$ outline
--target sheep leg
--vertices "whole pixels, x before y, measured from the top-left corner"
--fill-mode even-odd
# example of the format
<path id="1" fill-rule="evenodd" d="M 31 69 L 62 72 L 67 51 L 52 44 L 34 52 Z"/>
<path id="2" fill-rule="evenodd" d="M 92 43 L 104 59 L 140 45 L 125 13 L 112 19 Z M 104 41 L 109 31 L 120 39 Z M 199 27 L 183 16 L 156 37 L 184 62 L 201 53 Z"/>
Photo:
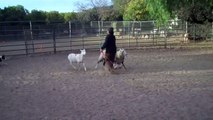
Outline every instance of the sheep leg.
<path id="1" fill-rule="evenodd" d="M 72 63 L 71 61 L 70 64 L 76 71 L 76 68 Z"/>
<path id="2" fill-rule="evenodd" d="M 113 63 L 113 68 L 116 69 L 118 68 L 118 64 L 117 63 Z"/>
<path id="3" fill-rule="evenodd" d="M 127 70 L 123 62 L 122 63 L 122 64 L 125 69 L 126 70 Z"/>
<path id="4" fill-rule="evenodd" d="M 86 71 L 87 70 L 84 62 L 83 61 L 84 70 Z"/>
<path id="5" fill-rule="evenodd" d="M 78 65 L 78 70 L 80 70 L 80 66 L 81 67 L 79 62 Z"/>

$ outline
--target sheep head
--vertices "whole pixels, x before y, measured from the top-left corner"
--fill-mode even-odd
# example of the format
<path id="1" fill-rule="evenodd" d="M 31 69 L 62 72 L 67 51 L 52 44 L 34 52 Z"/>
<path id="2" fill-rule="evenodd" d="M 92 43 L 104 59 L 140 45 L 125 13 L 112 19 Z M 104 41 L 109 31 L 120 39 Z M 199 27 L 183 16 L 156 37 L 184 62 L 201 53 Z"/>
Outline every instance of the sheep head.
<path id="1" fill-rule="evenodd" d="M 80 50 L 82 55 L 86 55 L 86 51 L 87 50 L 84 49 Z"/>
<path id="2" fill-rule="evenodd" d="M 122 58 L 122 59 L 127 55 L 126 51 L 122 48 L 118 50 L 116 54 L 116 58 L 120 58 L 118 59 Z"/>

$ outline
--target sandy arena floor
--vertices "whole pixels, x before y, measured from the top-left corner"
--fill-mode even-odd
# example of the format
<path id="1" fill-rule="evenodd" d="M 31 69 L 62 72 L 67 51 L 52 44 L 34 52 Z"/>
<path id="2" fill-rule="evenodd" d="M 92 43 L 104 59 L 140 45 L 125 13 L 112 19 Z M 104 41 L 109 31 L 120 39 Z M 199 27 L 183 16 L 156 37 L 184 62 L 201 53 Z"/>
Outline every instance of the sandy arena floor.
<path id="1" fill-rule="evenodd" d="M 88 71 L 84 71 L 82 67 L 80 71 L 74 70 L 69 64 L 67 58 L 67 52 L 62 53 L 42 55 L 10 57 L 6 62 L 0 64 L 0 119 L 3 120 L 213 120 L 213 50 L 195 50 L 150 49 L 146 50 L 127 50 L 128 54 L 125 63 L 127 70 L 121 69 L 116 70 L 115 74 L 108 73 L 100 64 L 97 70 L 94 69 L 99 52 L 86 51 L 85 61 Z"/>

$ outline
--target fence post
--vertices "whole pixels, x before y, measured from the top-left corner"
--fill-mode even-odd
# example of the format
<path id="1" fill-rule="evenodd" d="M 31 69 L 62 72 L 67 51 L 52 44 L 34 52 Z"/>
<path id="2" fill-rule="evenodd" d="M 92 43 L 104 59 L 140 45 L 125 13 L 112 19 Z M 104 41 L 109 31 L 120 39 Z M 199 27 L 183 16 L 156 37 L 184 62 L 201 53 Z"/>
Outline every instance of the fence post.
<path id="1" fill-rule="evenodd" d="M 29 21 L 30 25 L 30 34 L 32 42 L 33 53 L 35 53 L 34 41 L 33 32 L 32 23 L 33 22 Z"/>
<path id="2" fill-rule="evenodd" d="M 101 31 L 100 22 L 99 20 L 98 23 L 99 33 L 99 37 L 101 35 Z"/>
<path id="3" fill-rule="evenodd" d="M 84 50 L 84 36 L 82 36 L 82 46 Z"/>
<path id="4" fill-rule="evenodd" d="M 32 23 L 33 22 L 29 21 L 30 26 L 30 30 L 31 40 L 33 39 L 33 35 L 32 28 Z"/>
<path id="5" fill-rule="evenodd" d="M 164 30 L 163 28 L 164 31 L 163 36 L 165 41 L 165 45 L 164 47 L 166 50 L 167 46 L 167 31 L 168 31 L 165 26 L 164 24 Z M 177 34 L 177 33 L 176 32 L 176 34 Z"/>
<path id="6" fill-rule="evenodd" d="M 53 28 L 53 43 L 54 51 L 54 55 L 56 52 L 56 42 L 55 29 L 55 25 Z"/>
<path id="7" fill-rule="evenodd" d="M 167 38 L 164 33 L 165 46 L 164 44 L 164 46 L 165 50 L 167 47 Z"/>
<path id="8" fill-rule="evenodd" d="M 27 56 L 28 54 L 28 49 L 27 45 L 26 34 L 24 30 L 24 34 L 22 35 L 24 35 L 25 43 L 25 50 Z"/>
<path id="9" fill-rule="evenodd" d="M 69 22 L 69 37 L 71 38 L 72 29 L 71 22 L 70 20 Z"/>
<path id="10" fill-rule="evenodd" d="M 155 38 L 153 37 L 155 37 L 154 33 L 154 29 L 152 34 L 153 38 L 153 47 L 155 44 Z"/>
<path id="11" fill-rule="evenodd" d="M 130 49 L 130 21 L 128 21 L 128 46 Z"/>
<path id="12" fill-rule="evenodd" d="M 26 55 L 28 55 L 28 51 L 27 42 L 25 39 L 25 45 Z"/>
<path id="13" fill-rule="evenodd" d="M 213 40 L 213 21 L 212 24 L 212 31 L 211 40 Z"/>
<path id="14" fill-rule="evenodd" d="M 154 36 L 155 32 L 154 34 L 155 24 L 153 20 L 153 23 L 154 27 L 152 31 L 153 43 L 153 48 L 155 44 L 155 37 L 154 39 L 155 35 Z"/>
<path id="15" fill-rule="evenodd" d="M 34 41 L 33 39 L 32 41 L 33 53 L 35 53 Z"/>
<path id="16" fill-rule="evenodd" d="M 194 22 L 193 25 L 193 41 L 195 42 L 196 28 L 195 30 L 196 27 Z"/>

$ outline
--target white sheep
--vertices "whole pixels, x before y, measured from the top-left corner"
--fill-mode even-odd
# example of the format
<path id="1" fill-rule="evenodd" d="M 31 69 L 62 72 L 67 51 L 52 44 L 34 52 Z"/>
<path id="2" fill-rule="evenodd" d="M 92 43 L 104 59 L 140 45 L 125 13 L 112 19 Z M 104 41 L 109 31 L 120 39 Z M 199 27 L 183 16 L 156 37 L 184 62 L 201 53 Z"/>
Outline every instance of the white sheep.
<path id="1" fill-rule="evenodd" d="M 125 49 L 122 48 L 120 49 L 116 52 L 115 61 L 116 64 L 114 64 L 114 68 L 117 68 L 119 66 L 117 65 L 122 65 L 126 70 L 126 68 L 124 64 L 124 60 L 127 55 L 127 51 L 126 53 Z"/>
<path id="2" fill-rule="evenodd" d="M 184 37 L 183 43 L 188 43 L 190 41 L 188 39 L 189 35 L 190 34 L 186 33 L 185 32 Z"/>
<path id="3" fill-rule="evenodd" d="M 149 35 L 147 33 L 144 37 L 145 39 L 149 39 Z"/>
<path id="4" fill-rule="evenodd" d="M 158 29 L 154 29 L 150 31 L 150 37 L 154 37 L 158 34 L 159 30 Z"/>
<path id="5" fill-rule="evenodd" d="M 150 31 L 150 33 L 155 35 L 156 33 L 157 35 L 158 29 L 154 29 Z"/>
<path id="6" fill-rule="evenodd" d="M 126 53 L 125 49 L 121 48 L 116 52 L 115 61 L 115 63 L 113 65 L 114 68 L 118 68 L 118 65 L 124 65 L 122 66 L 126 69 L 125 65 L 124 64 L 124 60 L 127 55 L 127 51 Z M 97 69 L 98 65 L 100 62 L 104 62 L 105 63 L 104 59 L 105 61 L 105 52 L 107 51 L 103 50 L 100 54 L 98 60 L 97 65 L 96 63 L 95 69 Z"/>
<path id="7" fill-rule="evenodd" d="M 167 37 L 167 35 L 166 31 L 162 30 L 160 30 L 160 37 Z"/>
<path id="8" fill-rule="evenodd" d="M 143 36 L 142 34 L 142 38 L 147 39 L 149 39 L 149 35 L 148 34 L 144 34 Z"/>
<path id="9" fill-rule="evenodd" d="M 73 63 L 77 63 L 80 70 L 80 63 L 82 63 L 85 71 L 86 71 L 86 67 L 84 62 L 83 61 L 83 56 L 86 55 L 86 50 L 84 49 L 79 51 L 81 51 L 81 53 L 79 54 L 70 53 L 68 56 L 68 59 L 71 65 L 75 70 L 76 68 L 73 64 Z"/>

